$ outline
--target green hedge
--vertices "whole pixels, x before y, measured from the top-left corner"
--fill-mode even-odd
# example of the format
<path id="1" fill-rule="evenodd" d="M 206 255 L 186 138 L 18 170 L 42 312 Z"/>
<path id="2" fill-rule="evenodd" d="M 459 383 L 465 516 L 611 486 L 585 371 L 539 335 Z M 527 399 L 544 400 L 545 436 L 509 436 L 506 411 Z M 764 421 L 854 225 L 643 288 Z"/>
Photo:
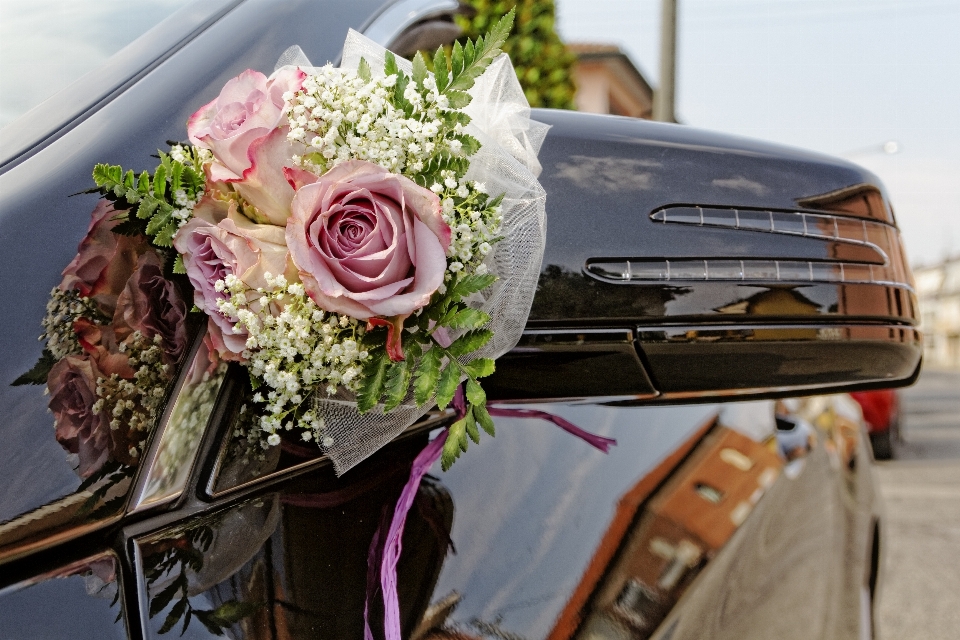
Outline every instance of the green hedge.
<path id="1" fill-rule="evenodd" d="M 465 0 L 478 11 L 473 18 L 458 17 L 458 23 L 464 30 L 464 37 L 474 38 L 485 33 L 501 17 L 515 7 L 517 11 L 514 27 L 503 49 L 510 57 L 531 107 L 575 109 L 574 98 L 576 89 L 573 78 L 573 67 L 576 62 L 576 55 L 569 51 L 555 32 L 555 4 L 553 0 Z"/>

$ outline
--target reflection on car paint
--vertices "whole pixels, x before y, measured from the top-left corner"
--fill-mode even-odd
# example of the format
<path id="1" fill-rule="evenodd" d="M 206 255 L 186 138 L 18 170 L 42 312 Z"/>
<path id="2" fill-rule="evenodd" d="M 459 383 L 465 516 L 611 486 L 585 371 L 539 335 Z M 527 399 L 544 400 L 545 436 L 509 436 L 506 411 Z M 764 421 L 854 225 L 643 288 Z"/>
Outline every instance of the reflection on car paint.
<path id="1" fill-rule="evenodd" d="M 96 527 L 122 513 L 128 490 L 188 344 L 187 308 L 177 283 L 173 281 L 159 255 L 142 236 L 121 234 L 115 209 L 102 199 L 91 214 L 90 226 L 72 261 L 63 270 L 61 283 L 52 290 L 42 323 L 46 344 L 37 365 L 12 382 L 13 386 L 44 385 L 54 423 L 56 440 L 67 453 L 67 461 L 81 480 L 75 492 L 1 526 L 0 531 L 0 553 L 21 553 L 31 541 L 85 525 Z"/>
<path id="2" fill-rule="evenodd" d="M 175 499 L 183 490 L 209 420 L 214 410 L 216 400 L 226 374 L 227 363 L 219 361 L 206 339 L 200 340 L 187 371 L 183 377 L 181 388 L 172 396 L 172 406 L 164 422 L 162 431 L 148 454 L 147 472 L 143 488 L 130 509 L 135 511 Z"/>
<path id="3" fill-rule="evenodd" d="M 40 574 L 0 589 L 0 638 L 76 638 L 80 640 L 105 640 L 126 638 L 118 579 L 118 562 L 112 553 L 100 553 Z M 58 608 L 58 615 L 36 615 L 41 611 L 49 611 L 52 607 Z"/>
<path id="4" fill-rule="evenodd" d="M 729 579 L 762 583 L 770 578 L 757 568 L 737 574 L 734 556 L 752 557 L 742 545 L 772 544 L 778 521 L 809 522 L 787 537 L 808 552 L 786 552 L 791 564 L 775 562 L 769 570 L 785 576 L 812 570 L 868 543 L 851 527 L 849 544 L 834 538 L 804 539 L 830 529 L 820 519 L 863 517 L 848 512 L 851 499 L 831 494 L 838 473 L 852 492 L 863 490 L 857 469 L 859 414 L 848 396 L 727 404 L 719 417 L 665 440 L 655 435 L 657 411 L 675 419 L 675 409 L 550 405 L 550 409 L 622 441 L 598 467 L 576 445 L 525 421 L 499 419 L 497 437 L 478 449 L 479 457 L 538 450 L 552 453 L 551 465 L 533 461 L 501 482 L 462 470 L 425 479 L 410 515 L 398 575 L 404 634 L 417 640 L 448 638 L 649 638 L 670 628 L 675 638 L 692 637 L 691 611 L 707 611 L 716 632 L 733 625 L 716 602 Z M 373 534 L 390 512 L 425 432 L 392 445 L 351 476 L 336 480 L 329 468 L 286 481 L 278 490 L 209 517 L 138 539 L 139 574 L 148 595 L 143 612 L 148 637 L 159 638 L 190 623 L 190 637 L 204 637 L 216 627 L 230 637 L 249 639 L 325 634 L 360 638 L 367 601 L 375 635 L 381 618 Z M 575 521 L 578 540 L 589 534 L 596 541 L 579 560 L 562 540 Z M 502 583 L 502 562 L 527 566 L 529 581 Z M 606 503 L 608 516 L 584 529 L 584 519 Z M 849 559 L 851 576 L 865 573 L 866 551 L 861 558 Z M 655 457 L 636 458 L 640 441 L 656 448 Z M 577 508 L 542 514 L 556 500 Z M 686 411 L 710 418 L 711 407 L 687 407 Z M 826 594 L 818 591 L 804 596 L 815 606 Z M 573 454 L 585 473 L 564 465 Z M 547 527 L 526 533 L 524 521 Z M 645 471 L 624 483 L 638 463 Z M 768 637 L 756 630 L 741 637 Z M 572 477 L 583 477 L 585 483 L 570 485 Z M 508 530 L 510 537 L 490 536 Z M 544 585 L 553 586 L 545 600 Z"/>
<path id="5" fill-rule="evenodd" d="M 280 493 L 272 493 L 184 525 L 137 540 L 138 572 L 147 596 L 143 613 L 145 636 L 155 638 L 192 624 L 188 619 L 198 617 L 200 624 L 190 628 L 195 638 L 224 634 L 236 638 L 363 637 L 364 604 L 368 594 L 368 556 L 373 533 L 392 506 L 402 486 L 415 448 L 406 447 L 403 458 L 380 464 L 378 470 L 353 483 L 333 483 L 335 487 L 310 486 L 316 479 Z M 408 521 L 404 553 L 400 560 L 400 600 L 412 604 L 401 616 L 407 630 L 417 621 L 413 613 L 425 607 L 448 546 L 454 506 L 440 484 L 430 479 L 422 485 Z M 376 628 L 377 614 L 370 617 Z"/>

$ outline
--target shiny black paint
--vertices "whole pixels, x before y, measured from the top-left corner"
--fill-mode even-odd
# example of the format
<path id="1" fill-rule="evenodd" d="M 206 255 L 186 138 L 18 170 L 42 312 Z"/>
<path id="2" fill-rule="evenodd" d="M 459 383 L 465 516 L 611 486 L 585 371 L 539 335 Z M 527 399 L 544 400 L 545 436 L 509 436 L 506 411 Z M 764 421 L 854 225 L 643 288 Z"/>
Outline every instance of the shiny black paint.
<path id="1" fill-rule="evenodd" d="M 617 394 L 624 400 L 688 401 L 703 398 L 705 393 L 773 396 L 838 386 L 908 384 L 920 369 L 921 337 L 912 327 L 918 323 L 916 298 L 890 208 L 881 183 L 870 172 L 848 162 L 795 149 L 672 125 L 624 118 L 535 110 L 534 117 L 552 126 L 539 157 L 544 168 L 540 178 L 549 195 L 546 252 L 524 342 L 555 340 L 537 375 L 524 377 L 534 356 L 526 345 L 504 357 L 490 382 L 494 398 L 506 400 L 556 398 L 561 390 L 570 398 Z M 620 267 L 674 259 L 688 261 L 783 261 L 794 264 L 830 265 L 840 261 L 866 270 L 868 282 L 820 282 L 779 280 L 779 267 L 770 279 L 708 280 L 703 276 L 661 281 L 617 280 Z M 563 335 L 575 335 L 578 329 L 633 328 L 640 361 L 610 358 L 601 365 L 591 347 L 564 340 Z M 857 243 L 799 233 L 770 233 L 774 217 L 779 224 L 804 211 L 814 223 L 827 221 L 860 237 Z M 553 363 L 584 358 L 606 369 L 611 393 L 600 394 Z M 870 281 L 870 264 L 884 264 L 881 281 Z M 670 224 L 696 213 L 701 224 Z M 742 220 L 746 228 L 730 228 L 730 219 Z"/>

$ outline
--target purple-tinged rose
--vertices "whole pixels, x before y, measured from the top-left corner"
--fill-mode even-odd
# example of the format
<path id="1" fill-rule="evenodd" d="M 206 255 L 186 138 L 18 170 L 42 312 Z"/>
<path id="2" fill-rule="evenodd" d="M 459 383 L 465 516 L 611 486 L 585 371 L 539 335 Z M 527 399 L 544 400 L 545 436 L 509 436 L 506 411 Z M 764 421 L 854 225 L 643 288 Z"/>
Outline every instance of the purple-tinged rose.
<path id="1" fill-rule="evenodd" d="M 163 276 L 159 258 L 154 251 L 141 256 L 136 270 L 129 279 L 123 292 L 119 295 L 113 325 L 119 329 L 125 327 L 128 334 L 138 330 L 149 339 L 160 336 L 164 363 L 172 365 L 179 361 L 186 347 L 187 338 L 185 320 L 187 308 L 175 284 Z"/>
<path id="2" fill-rule="evenodd" d="M 67 451 L 79 455 L 79 476 L 85 478 L 97 471 L 107 460 L 111 444 L 109 419 L 105 412 L 95 412 L 93 408 L 98 399 L 96 393 L 97 379 L 103 375 L 87 356 L 68 356 L 55 363 L 48 376 L 47 385 L 50 397 L 49 407 L 55 417 L 56 439 Z"/>
<path id="3" fill-rule="evenodd" d="M 221 356 L 227 359 L 236 359 L 245 348 L 247 333 L 234 333 L 233 328 L 236 318 L 228 318 L 219 311 L 217 302 L 225 296 L 215 288 L 217 280 L 225 280 L 228 275 L 235 275 L 251 289 L 266 287 L 265 273 L 275 276 L 288 273 L 288 256 L 283 228 L 277 226 L 257 224 L 237 213 L 234 206 L 228 216 L 216 225 L 199 218 L 192 218 L 178 233 L 174 239 L 174 247 L 182 254 L 187 274 L 194 288 L 194 304 L 208 315 L 220 330 L 215 343 Z"/>
<path id="4" fill-rule="evenodd" d="M 88 296 L 96 301 L 105 315 L 112 316 L 116 305 L 117 297 L 135 268 L 140 254 L 148 250 L 149 246 L 143 237 L 132 237 L 114 233 L 113 228 L 120 222 L 115 219 L 118 214 L 109 201 L 100 200 L 91 215 L 91 222 L 87 233 L 78 248 L 78 253 L 62 273 L 63 278 L 59 286 L 62 291 L 77 290 L 83 296 Z"/>
<path id="5" fill-rule="evenodd" d="M 248 70 L 227 82 L 217 99 L 205 105 L 192 115 L 187 124 L 188 137 L 194 145 L 211 150 L 215 159 L 208 170 L 208 180 L 231 183 L 256 210 L 253 214 L 256 222 L 285 225 L 293 192 L 283 177 L 282 167 L 290 162 L 292 151 L 287 139 L 284 93 L 299 91 L 307 74 L 296 68 L 284 68 L 267 77 L 256 71 Z"/>
<path id="6" fill-rule="evenodd" d="M 297 188 L 286 230 L 286 238 L 292 260 L 309 295 L 322 309 L 359 318 L 406 316 L 426 305 L 443 280 L 446 264 L 445 254 L 450 242 L 450 227 L 442 220 L 440 202 L 437 195 L 410 180 L 369 162 L 355 160 L 342 163 L 318 178 L 300 170 L 285 170 L 288 178 Z"/>

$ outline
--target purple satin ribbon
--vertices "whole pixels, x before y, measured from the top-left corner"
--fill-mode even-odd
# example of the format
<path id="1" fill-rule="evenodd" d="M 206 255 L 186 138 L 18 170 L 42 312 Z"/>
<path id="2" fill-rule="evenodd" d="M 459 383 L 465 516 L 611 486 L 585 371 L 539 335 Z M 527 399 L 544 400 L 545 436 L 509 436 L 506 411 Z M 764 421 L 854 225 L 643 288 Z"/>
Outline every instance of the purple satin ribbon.
<path id="1" fill-rule="evenodd" d="M 407 482 L 398 498 L 394 513 L 384 544 L 381 560 L 380 579 L 384 604 L 384 620 L 385 636 L 387 640 L 402 640 L 397 589 L 397 576 L 396 569 L 402 548 L 402 536 L 408 513 L 413 503 L 423 476 L 440 457 L 447 435 L 445 428 L 442 433 L 427 445 L 415 459 Z M 365 640 L 374 640 L 369 624 L 368 614 L 370 593 L 368 589 L 367 602 L 365 606 Z M 381 532 L 378 528 L 371 546 L 371 555 L 375 555 L 375 551 Z"/>
<path id="2" fill-rule="evenodd" d="M 529 409 L 499 407 L 488 405 L 487 409 L 490 416 L 495 417 L 531 418 L 542 419 L 551 422 L 565 431 L 583 440 L 592 446 L 605 453 L 609 453 L 609 447 L 617 445 L 616 440 L 593 434 L 582 429 L 561 417 L 544 411 Z M 462 384 L 457 390 L 452 404 L 457 413 L 457 420 L 466 415 L 466 403 Z"/>
<path id="3" fill-rule="evenodd" d="M 382 530 L 378 528 L 371 543 L 368 559 L 368 580 L 367 601 L 364 608 L 365 640 L 375 640 L 369 625 L 369 601 L 375 585 L 373 570 L 380 555 L 380 580 L 384 604 L 384 628 L 386 640 L 402 640 L 401 631 L 396 570 L 401 551 L 401 540 L 408 513 L 413 503 L 423 477 L 440 456 L 449 431 L 445 428 L 439 436 L 428 444 L 415 459 L 408 479 L 397 502 L 394 513 L 384 544 L 382 554 L 378 553 Z M 527 409 L 495 407 L 487 406 L 490 416 L 522 418 L 535 418 L 547 420 L 605 453 L 615 444 L 616 440 L 589 433 L 561 417 L 543 411 Z M 462 384 L 457 390 L 452 404 L 458 420 L 466 415 L 466 402 Z"/>

